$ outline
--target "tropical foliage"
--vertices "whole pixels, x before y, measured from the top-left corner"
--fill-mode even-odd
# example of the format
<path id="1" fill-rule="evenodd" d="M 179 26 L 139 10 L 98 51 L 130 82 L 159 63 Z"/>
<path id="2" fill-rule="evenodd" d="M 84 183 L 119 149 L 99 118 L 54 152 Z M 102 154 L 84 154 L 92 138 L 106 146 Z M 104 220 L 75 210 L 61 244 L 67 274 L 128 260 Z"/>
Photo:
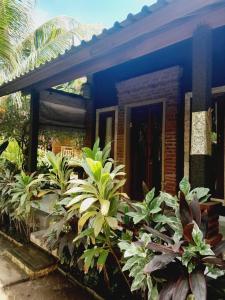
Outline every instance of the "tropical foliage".
<path id="1" fill-rule="evenodd" d="M 140 290 L 144 298 L 147 293 L 149 299 L 186 299 L 188 295 L 194 294 L 195 299 L 206 299 L 206 294 L 208 278 L 224 275 L 225 264 L 221 255 L 225 248 L 224 241 L 215 247 L 205 239 L 205 219 L 201 218 L 200 204 L 209 198 L 209 190 L 205 188 L 197 188 L 192 191 L 188 181 L 184 178 L 181 182 L 178 197 L 162 192 L 156 197 L 154 189 L 149 192 L 144 184 L 144 188 L 146 195 L 143 202 L 135 203 L 130 202 L 127 195 L 120 191 L 125 182 L 123 166 L 116 166 L 112 159 L 108 158 L 110 151 L 110 144 L 102 152 L 99 147 L 99 141 L 97 141 L 92 150 L 88 148 L 83 148 L 83 158 L 81 164 L 87 175 L 86 180 L 74 179 L 70 181 L 70 185 L 62 202 L 65 208 L 64 218 L 54 225 L 58 230 L 58 239 L 64 239 L 64 246 L 74 250 L 70 252 L 72 265 L 78 261 L 82 260 L 84 270 L 87 274 L 94 267 L 107 274 L 107 262 L 112 256 L 119 271 L 123 272 L 124 279 L 133 292 Z M 122 260 L 118 254 L 118 246 L 123 254 Z M 104 277 L 109 280 L 110 275 Z M 80 252 L 80 260 L 77 258 Z M 127 274 L 131 279 L 127 280 Z"/>
<path id="2" fill-rule="evenodd" d="M 73 170 L 70 166 L 69 163 L 69 158 L 64 156 L 64 158 L 60 153 L 56 155 L 52 152 L 51 153 L 50 151 L 46 153 L 46 157 L 45 162 L 47 164 L 49 171 L 49 173 L 45 176 L 46 180 L 50 183 L 50 185 L 54 187 L 54 193 L 58 194 L 62 198 L 64 194 L 67 190 L 69 185 L 69 181 Z"/>
<path id="3" fill-rule="evenodd" d="M 8 79 L 14 71 L 14 70 L 18 68 L 20 61 L 20 57 L 17 51 L 16 47 L 21 40 L 26 36 L 30 29 L 31 21 L 31 14 L 34 3 L 34 0 L 22 0 L 24 1 L 16 0 L 1 0 L 0 3 L 0 66 L 1 64 L 0 73 L 0 83 L 1 83 Z"/>
<path id="4" fill-rule="evenodd" d="M 35 4 L 35 0 L 25 0 L 21 1 L 17 0 L 0 1 L 0 66 L 0 85 L 6 81 L 10 80 L 35 68 L 55 58 L 73 46 L 78 44 L 82 40 L 88 40 L 95 33 L 99 33 L 101 29 L 99 26 L 85 25 L 79 23 L 73 19 L 68 17 L 57 17 L 45 23 L 38 28 L 34 29 L 32 25 L 32 10 Z M 6 139 L 12 138 L 16 140 L 22 152 L 23 164 L 25 168 L 28 154 L 30 124 L 30 99 L 29 95 L 23 95 L 19 92 L 2 98 L 0 101 L 0 126 L 1 136 Z M 71 82 L 69 87 L 75 89 L 81 85 L 76 82 Z M 64 84 L 59 88 L 64 90 Z M 68 84 L 65 84 L 66 91 Z"/>
<path id="5" fill-rule="evenodd" d="M 124 166 L 118 165 L 110 157 L 110 143 L 101 151 L 98 139 L 92 149 L 84 148 L 82 158 L 78 164 L 84 169 L 85 175 L 82 179 L 75 176 L 66 158 L 48 153 L 46 159 L 48 166 L 46 174 L 37 175 L 33 174 L 28 175 L 15 169 L 3 158 L 0 167 L 0 184 L 1 190 L 0 204 L 1 216 L 8 215 L 11 221 L 15 223 L 20 231 L 23 226 L 31 227 L 33 207 L 37 207 L 40 197 L 50 192 L 55 194 L 57 204 L 52 215 L 53 221 L 45 237 L 49 250 L 57 249 L 61 262 L 77 268 L 82 268 L 86 274 L 92 274 L 96 268 L 108 288 L 112 290 L 112 266 L 120 281 L 123 279 L 126 292 L 139 295 L 144 299 L 193 299 L 200 300 L 207 298 L 207 289 L 211 289 L 213 279 L 224 275 L 225 265 L 222 255 L 225 249 L 224 241 L 215 244 L 206 238 L 207 219 L 200 209 L 201 202 L 209 199 L 209 190 L 204 188 L 191 189 L 189 182 L 184 178 L 180 183 L 180 190 L 177 197 L 161 191 L 157 196 L 154 189 L 148 191 L 147 186 L 143 185 L 145 196 L 143 202 L 133 203 L 122 190 L 125 180 Z M 220 289 L 220 296 L 223 295 Z"/>

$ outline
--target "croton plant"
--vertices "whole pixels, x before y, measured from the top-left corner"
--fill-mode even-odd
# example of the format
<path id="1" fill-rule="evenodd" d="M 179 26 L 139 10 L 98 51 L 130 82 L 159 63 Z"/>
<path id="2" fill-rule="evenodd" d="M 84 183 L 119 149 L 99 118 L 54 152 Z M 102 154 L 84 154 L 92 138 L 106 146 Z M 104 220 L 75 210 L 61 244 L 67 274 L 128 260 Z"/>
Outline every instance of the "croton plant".
<path id="1" fill-rule="evenodd" d="M 118 165 L 110 158 L 110 144 L 101 151 L 98 139 L 93 148 L 94 149 L 84 148 L 81 164 L 86 174 L 84 179 L 72 179 L 69 183 L 65 196 L 59 203 L 63 208 L 65 212 L 63 219 L 56 221 L 54 225 L 57 239 L 65 241 L 60 248 L 62 253 L 64 248 L 69 248 L 72 262 L 76 264 L 74 253 L 80 253 L 79 264 L 83 262 L 83 269 L 87 273 L 94 267 L 103 272 L 110 287 L 110 277 L 107 273 L 108 263 L 114 261 L 131 292 L 139 291 L 143 297 L 150 300 L 163 299 L 180 300 L 190 298 L 198 300 L 203 300 L 207 298 L 207 286 L 208 278 L 215 278 L 224 274 L 225 262 L 222 256 L 225 249 L 225 240 L 213 246 L 205 238 L 206 218 L 201 214 L 200 203 L 209 200 L 209 189 L 201 188 L 191 189 L 190 185 L 184 177 L 180 184 L 180 191 L 177 197 L 164 192 L 156 194 L 154 188 L 149 192 L 144 184 L 145 197 L 142 202 L 132 202 L 126 194 L 121 192 L 125 182 L 124 166 Z M 51 232 L 48 236 L 51 240 Z M 66 243 L 68 239 L 70 243 Z"/>

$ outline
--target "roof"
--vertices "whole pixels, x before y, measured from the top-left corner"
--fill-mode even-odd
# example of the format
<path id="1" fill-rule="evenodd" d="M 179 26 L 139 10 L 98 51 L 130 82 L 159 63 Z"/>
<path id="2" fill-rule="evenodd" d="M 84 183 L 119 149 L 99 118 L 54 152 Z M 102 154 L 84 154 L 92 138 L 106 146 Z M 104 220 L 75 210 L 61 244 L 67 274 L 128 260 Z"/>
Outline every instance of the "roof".
<path id="1" fill-rule="evenodd" d="M 50 77 L 55 78 L 54 85 L 64 82 L 71 76 L 67 73 L 73 74 L 72 69 L 76 74 L 80 73 L 80 77 L 99 70 L 99 68 L 94 69 L 89 66 L 87 69 L 87 63 L 93 59 L 103 58 L 106 53 L 122 51 L 124 47 L 133 40 L 137 40 L 151 34 L 159 32 L 165 29 L 168 24 L 189 18 L 197 12 L 206 9 L 219 6 L 225 8 L 225 4 L 224 0 L 197 0 L 193 1 L 181 0 L 159 0 L 151 6 L 144 6 L 140 12 L 134 15 L 129 13 L 127 17 L 123 22 L 115 22 L 113 26 L 109 29 L 104 29 L 102 33 L 98 36 L 94 35 L 90 41 L 82 41 L 79 46 L 73 46 L 63 54 L 54 59 L 43 64 L 36 68 L 18 76 L 0 86 L 0 96 L 31 87 L 35 87 L 36 83 L 41 82 Z M 56 79 L 57 74 L 63 73 L 65 71 L 65 76 L 60 79 Z M 133 57 L 126 54 L 128 60 Z M 48 89 L 50 86 L 46 86 Z M 76 72 L 74 71 L 76 67 Z"/>
<path id="2" fill-rule="evenodd" d="M 58 59 L 62 59 L 67 55 L 79 50 L 81 48 L 83 48 L 88 45 L 92 44 L 98 40 L 102 39 L 106 36 L 108 36 L 117 31 L 129 26 L 133 23 L 160 9 L 175 0 L 158 0 L 157 2 L 149 6 L 146 5 L 142 7 L 141 11 L 137 14 L 133 14 L 129 13 L 126 19 L 121 22 L 116 21 L 112 27 L 108 29 L 103 29 L 101 33 L 98 35 L 94 34 L 90 40 L 89 41 L 83 40 L 81 41 L 80 45 L 72 45 L 70 49 L 65 49 L 64 53 L 58 54 L 58 56 L 54 58 L 39 65 L 39 66 L 24 73 L 22 73 L 7 81 L 6 82 L 6 83 L 12 81 L 17 78 L 19 78 L 31 72 L 41 68 L 45 65 L 49 64 L 53 61 L 55 61 Z"/>

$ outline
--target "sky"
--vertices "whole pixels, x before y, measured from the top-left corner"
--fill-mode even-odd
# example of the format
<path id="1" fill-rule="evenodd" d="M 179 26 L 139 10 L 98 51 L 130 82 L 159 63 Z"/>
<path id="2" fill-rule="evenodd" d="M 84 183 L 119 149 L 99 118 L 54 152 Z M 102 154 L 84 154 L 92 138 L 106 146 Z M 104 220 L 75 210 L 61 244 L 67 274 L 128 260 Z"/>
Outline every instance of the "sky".
<path id="1" fill-rule="evenodd" d="M 129 13 L 135 13 L 139 12 L 144 5 L 150 5 L 157 1 L 153 0 L 37 0 L 36 8 L 34 12 L 34 17 L 35 27 L 37 27 L 46 21 L 56 16 L 69 16 L 75 18 L 78 22 L 82 23 L 91 24 L 99 24 L 107 28 L 112 26 L 115 21 L 121 21 L 126 18 Z"/>

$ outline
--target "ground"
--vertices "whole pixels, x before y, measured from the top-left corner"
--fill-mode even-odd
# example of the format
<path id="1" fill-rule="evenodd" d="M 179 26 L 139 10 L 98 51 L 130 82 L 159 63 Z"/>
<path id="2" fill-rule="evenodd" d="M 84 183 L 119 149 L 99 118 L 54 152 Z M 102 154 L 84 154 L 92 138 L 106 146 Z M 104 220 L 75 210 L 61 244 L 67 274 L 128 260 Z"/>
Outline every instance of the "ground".
<path id="1" fill-rule="evenodd" d="M 31 300 L 91 300 L 94 298 L 78 285 L 74 285 L 64 276 L 57 270 L 43 277 L 31 280 L 25 271 L 16 264 L 12 262 L 11 258 L 6 255 L 8 251 L 14 251 L 22 249 L 0 234 L 0 300 L 24 300 L 28 299 Z M 38 255 L 40 259 L 40 251 L 35 252 L 35 250 L 29 248 L 27 254 L 27 259 L 32 255 L 33 263 L 38 263 Z M 24 250 L 19 254 L 23 254 Z"/>
<path id="2" fill-rule="evenodd" d="M 27 281 L 9 286 L 3 290 L 0 290 L 0 300 L 24 300 L 28 299 L 33 300 L 92 300 L 93 298 L 80 288 L 71 284 L 68 280 L 57 271 L 51 274 L 46 277 L 41 278 L 31 281 Z"/>

